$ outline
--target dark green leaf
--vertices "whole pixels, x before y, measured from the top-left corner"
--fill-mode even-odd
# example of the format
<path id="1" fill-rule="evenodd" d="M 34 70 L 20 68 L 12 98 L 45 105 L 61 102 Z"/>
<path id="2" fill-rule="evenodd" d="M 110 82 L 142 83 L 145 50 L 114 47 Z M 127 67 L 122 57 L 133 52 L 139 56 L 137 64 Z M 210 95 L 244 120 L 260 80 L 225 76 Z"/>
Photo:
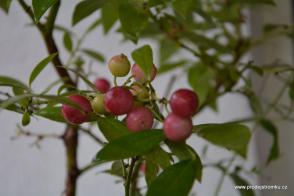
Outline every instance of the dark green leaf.
<path id="1" fill-rule="evenodd" d="M 104 56 L 100 53 L 96 51 L 89 49 L 82 49 L 83 54 L 84 53 L 95 60 L 96 60 L 100 62 L 105 62 Z"/>
<path id="2" fill-rule="evenodd" d="M 184 67 L 187 62 L 186 60 L 181 60 L 179 61 L 170 63 L 162 64 L 160 66 L 157 73 L 160 74 L 162 74 L 170 71 L 174 69 L 182 67 L 183 69 Z"/>
<path id="3" fill-rule="evenodd" d="M 260 124 L 263 128 L 265 130 L 270 134 L 272 135 L 273 139 L 273 143 L 271 148 L 270 153 L 267 160 L 267 164 L 268 164 L 272 161 L 278 159 L 280 155 L 279 144 L 278 130 L 277 128 L 270 120 L 266 119 L 261 119 L 260 122 Z"/>
<path id="4" fill-rule="evenodd" d="M 132 52 L 132 57 L 134 60 L 140 67 L 143 70 L 147 77 L 148 78 L 150 79 L 152 69 L 153 65 L 153 59 L 152 50 L 150 46 L 149 45 L 145 45 L 137 49 Z"/>
<path id="5" fill-rule="evenodd" d="M 272 5 L 276 5 L 275 1 L 273 0 L 232 0 L 233 3 L 237 3 L 246 4 L 250 5 L 250 4 L 254 5 L 255 4 L 265 4 Z"/>
<path id="6" fill-rule="evenodd" d="M 121 159 L 124 159 L 136 156 L 142 155 L 153 149 L 154 147 L 158 146 L 159 143 L 165 139 L 164 135 L 162 131 L 163 130 L 150 130 L 146 131 L 135 133 L 128 134 L 118 138 L 111 141 L 107 144 L 98 152 L 96 156 L 96 160 L 102 160 L 109 161 Z"/>
<path id="7" fill-rule="evenodd" d="M 17 88 L 29 90 L 29 87 L 20 81 L 11 77 L 5 76 L 1 76 L 0 74 L 0 86 L 6 86 L 17 87 Z"/>
<path id="8" fill-rule="evenodd" d="M 30 87 L 32 83 L 36 78 L 49 62 L 51 62 L 53 58 L 57 55 L 57 53 L 53 53 L 55 54 L 52 54 L 44 59 L 36 65 L 36 66 L 33 70 L 30 75 L 29 82 Z"/>
<path id="9" fill-rule="evenodd" d="M 8 12 L 10 7 L 11 1 L 12 0 L 0 0 L 0 8 L 2 8 L 7 14 Z"/>
<path id="10" fill-rule="evenodd" d="M 197 8 L 197 6 L 199 2 L 198 0 L 184 0 L 186 1 L 180 0 L 174 0 L 173 3 L 173 7 L 176 12 L 182 17 L 185 18 L 196 8 Z"/>
<path id="11" fill-rule="evenodd" d="M 65 47 L 69 52 L 72 51 L 73 47 L 73 44 L 72 39 L 70 34 L 66 32 L 65 34 L 64 32 L 63 39 L 63 43 Z"/>
<path id="12" fill-rule="evenodd" d="M 61 113 L 61 107 L 57 106 L 52 106 L 48 105 L 47 107 L 41 109 L 34 113 L 34 114 L 51 120 L 59 122 L 65 122 L 65 121 Z"/>
<path id="13" fill-rule="evenodd" d="M 163 169 L 164 169 L 170 166 L 171 162 L 171 156 L 159 146 L 148 152 L 145 156 L 146 160 L 150 160 L 148 161 L 155 163 L 153 164 L 158 165 Z"/>
<path id="14" fill-rule="evenodd" d="M 165 38 L 160 41 L 160 48 L 159 52 L 160 60 L 160 64 L 162 64 L 166 62 L 172 55 L 178 51 L 179 47 L 180 46 L 173 41 L 169 39 Z"/>
<path id="15" fill-rule="evenodd" d="M 145 163 L 145 177 L 146 183 L 148 186 L 149 187 L 152 182 L 156 177 L 159 171 L 159 167 L 150 160 L 146 160 Z"/>
<path id="16" fill-rule="evenodd" d="M 109 141 L 110 141 L 125 135 L 130 134 L 130 132 L 124 124 L 120 121 L 116 119 L 108 117 L 102 118 L 98 118 L 98 126 L 100 130 L 103 134 L 105 138 Z"/>
<path id="17" fill-rule="evenodd" d="M 201 137 L 216 145 L 227 148 L 227 149 L 232 150 L 243 157 L 244 158 L 246 158 L 248 144 L 250 139 L 251 133 L 250 135 L 250 130 L 244 125 L 233 123 L 226 123 L 222 124 L 209 124 L 199 125 L 194 127 L 194 131 Z"/>
<path id="18" fill-rule="evenodd" d="M 119 6 L 119 17 L 122 28 L 123 31 L 126 37 L 130 39 L 136 43 L 138 39 L 138 37 L 147 24 L 148 22 L 148 16 L 144 13 L 142 9 L 134 4 L 128 3 L 124 3 Z"/>
<path id="19" fill-rule="evenodd" d="M 234 182 L 236 186 L 244 186 L 246 187 L 250 185 L 243 179 L 238 175 L 236 174 L 230 174 L 230 176 Z M 253 190 L 251 189 L 245 189 L 247 188 L 243 189 L 242 188 L 238 189 L 241 196 L 253 196 L 255 195 Z"/>
<path id="20" fill-rule="evenodd" d="M 77 4 L 74 10 L 72 21 L 72 24 L 75 25 L 102 7 L 106 1 L 107 0 L 84 0 Z"/>
<path id="21" fill-rule="evenodd" d="M 101 19 L 103 26 L 105 35 L 109 31 L 118 19 L 118 7 L 119 3 L 118 0 L 108 0 L 103 7 L 101 11 Z"/>
<path id="22" fill-rule="evenodd" d="M 147 192 L 147 196 L 179 196 L 188 195 L 193 185 L 196 175 L 196 169 L 197 171 L 195 160 L 185 160 L 178 162 L 178 163 L 171 166 L 164 170 L 163 171 L 151 184 Z"/>
<path id="23" fill-rule="evenodd" d="M 25 112 L 24 113 L 22 117 L 22 125 L 25 126 L 29 124 L 30 122 L 30 115 L 27 111 Z"/>
<path id="24" fill-rule="evenodd" d="M 37 23 L 40 19 L 48 9 L 52 6 L 57 2 L 59 1 L 57 0 L 32 0 L 33 9 L 36 22 L 37 20 Z"/>

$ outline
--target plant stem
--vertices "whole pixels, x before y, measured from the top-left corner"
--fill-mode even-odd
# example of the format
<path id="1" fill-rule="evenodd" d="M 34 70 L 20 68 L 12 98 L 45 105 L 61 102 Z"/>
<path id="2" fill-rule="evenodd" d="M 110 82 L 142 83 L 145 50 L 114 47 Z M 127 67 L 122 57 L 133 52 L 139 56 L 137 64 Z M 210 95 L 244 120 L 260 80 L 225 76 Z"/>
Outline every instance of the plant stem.
<path id="1" fill-rule="evenodd" d="M 125 190 L 125 196 L 130 196 L 130 187 L 132 179 L 134 167 L 136 162 L 136 158 L 132 158 L 131 160 L 131 164 L 130 165 L 129 170 L 126 181 Z"/>

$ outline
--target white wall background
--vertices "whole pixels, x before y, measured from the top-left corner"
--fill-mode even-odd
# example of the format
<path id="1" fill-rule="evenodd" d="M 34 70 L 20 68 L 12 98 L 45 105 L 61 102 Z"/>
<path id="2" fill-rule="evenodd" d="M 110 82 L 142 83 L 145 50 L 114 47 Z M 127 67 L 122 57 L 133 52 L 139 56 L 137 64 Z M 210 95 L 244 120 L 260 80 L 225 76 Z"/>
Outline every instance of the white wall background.
<path id="1" fill-rule="evenodd" d="M 39 149 L 28 147 L 34 141 L 29 138 L 23 138 L 16 141 L 11 141 L 11 136 L 15 135 L 16 124 L 20 123 L 21 116 L 8 111 L 1 111 L 0 116 L 0 196 L 16 196 L 20 195 L 29 196 L 45 196 L 60 195 L 63 190 L 65 171 L 65 162 L 63 145 L 61 141 L 51 140 L 46 140 L 41 143 L 43 148 Z M 23 81 L 27 81 L 30 73 L 36 63 L 47 55 L 44 45 L 38 32 L 32 27 L 26 26 L 30 21 L 20 8 L 17 2 L 13 2 L 9 15 L 7 16 L 0 12 L 0 70 L 1 75 L 9 75 Z M 116 178 L 98 172 L 103 170 L 106 166 L 95 169 L 79 179 L 78 185 L 78 195 L 85 195 L 89 196 L 100 195 L 123 195 L 123 188 L 122 184 L 115 184 Z M 237 118 L 247 117 L 250 113 L 247 103 L 242 98 L 231 95 L 227 95 L 220 100 L 219 105 L 219 113 L 216 114 L 208 110 L 195 118 L 195 123 L 218 122 L 225 122 L 232 119 Z M 121 43 L 121 36 L 113 32 L 106 37 L 103 36 L 102 29 L 100 28 L 89 37 L 84 45 L 88 48 L 93 48 L 104 53 L 107 59 L 116 54 L 123 53 L 129 55 L 134 48 L 139 47 L 129 42 Z M 193 192 L 197 192 L 197 195 L 206 196 L 212 195 L 219 178 L 219 172 L 211 169 L 205 169 L 202 184 L 194 187 Z M 86 136 L 82 136 L 80 141 L 79 158 L 80 165 L 84 165 L 90 162 L 92 158 L 99 148 L 93 141 Z M 62 133 L 64 126 L 60 124 L 41 119 L 32 119 L 32 122 L 26 129 L 37 132 L 44 133 Z M 45 88 L 45 85 L 57 79 L 55 71 L 49 66 L 41 73 L 33 87 L 37 92 Z M 64 25 L 70 28 L 71 16 L 73 9 L 74 1 L 63 1 L 61 9 L 56 23 Z M 209 151 L 209 156 L 211 160 L 216 160 L 230 156 L 225 150 L 218 149 L 211 147 Z M 163 92 L 168 79 L 170 75 L 165 75 L 156 79 L 154 83 L 159 92 Z M 232 182 L 226 179 L 221 195 L 225 196 L 235 194 Z M 94 64 L 94 70 L 100 75 L 111 77 L 104 65 Z M 200 139 L 193 136 L 189 142 L 200 152 L 204 142 Z M 94 20 L 97 15 L 94 15 L 85 23 L 77 25 L 73 30 L 79 34 L 85 29 L 88 21 Z M 173 88 L 188 87 L 185 78 L 181 78 Z M 252 165 L 254 161 L 254 154 L 251 148 L 250 159 L 248 166 Z M 60 42 L 62 36 L 56 35 L 57 40 Z M 156 47 L 151 43 L 148 40 L 143 43 L 152 44 L 156 51 Z M 67 55 L 62 55 L 64 61 Z M 141 41 L 139 45 L 143 44 Z"/>

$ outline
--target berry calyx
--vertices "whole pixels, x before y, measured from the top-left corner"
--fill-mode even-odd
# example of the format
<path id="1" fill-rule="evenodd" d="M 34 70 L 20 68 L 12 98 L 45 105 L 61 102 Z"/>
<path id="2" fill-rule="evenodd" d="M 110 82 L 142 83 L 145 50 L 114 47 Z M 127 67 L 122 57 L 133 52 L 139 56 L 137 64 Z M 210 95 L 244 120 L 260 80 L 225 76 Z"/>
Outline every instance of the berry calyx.
<path id="1" fill-rule="evenodd" d="M 110 89 L 105 95 L 104 100 L 104 104 L 106 111 L 107 111 L 115 115 L 120 115 L 128 113 L 132 108 L 134 99 L 132 94 L 131 93 L 127 88 L 119 86 L 118 86 Z"/>
<path id="2" fill-rule="evenodd" d="M 110 84 L 108 80 L 104 78 L 100 78 L 95 80 L 95 85 L 97 90 L 102 93 L 106 93 L 110 88 Z"/>
<path id="3" fill-rule="evenodd" d="M 149 95 L 148 89 L 145 87 L 138 84 L 133 84 L 135 85 L 132 85 L 131 89 L 130 89 L 133 95 L 137 97 L 138 100 L 141 100 L 148 99 Z"/>
<path id="4" fill-rule="evenodd" d="M 133 109 L 128 113 L 125 121 L 127 126 L 130 131 L 137 132 L 145 130 L 151 129 L 153 125 L 153 120 L 154 118 L 152 113 L 148 108 L 144 107 L 138 107 Z"/>
<path id="5" fill-rule="evenodd" d="M 163 128 L 165 136 L 170 140 L 176 142 L 181 142 L 186 140 L 192 133 L 192 120 L 189 118 L 183 118 L 175 114 L 171 113 L 165 119 Z"/>
<path id="6" fill-rule="evenodd" d="M 88 113 L 92 112 L 92 108 L 90 103 L 86 97 L 79 95 L 72 95 L 68 97 L 70 100 L 77 104 L 81 107 L 82 111 L 81 111 L 76 108 L 75 108 L 72 106 L 64 104 L 62 106 L 62 114 L 66 121 L 72 124 L 80 124 L 89 120 L 89 116 Z"/>
<path id="7" fill-rule="evenodd" d="M 197 95 L 195 92 L 188 89 L 179 89 L 172 94 L 170 101 L 170 105 L 173 113 L 185 118 L 191 117 L 196 114 L 199 102 L 199 100 Z"/>
<path id="8" fill-rule="evenodd" d="M 126 55 L 122 54 L 114 56 L 110 59 L 110 60 L 108 64 L 108 69 L 109 69 L 113 76 L 118 77 L 123 77 L 127 75 L 128 74 L 130 70 L 130 66 L 131 66 L 129 61 Z"/>
<path id="9" fill-rule="evenodd" d="M 157 69 L 154 64 L 151 71 L 151 73 L 150 78 L 147 78 L 146 74 L 144 72 L 140 67 L 138 64 L 134 64 L 131 69 L 131 72 L 135 80 L 138 82 L 145 83 L 143 82 L 151 81 L 149 82 L 153 81 L 157 73 Z"/>
<path id="10" fill-rule="evenodd" d="M 91 102 L 92 108 L 95 113 L 100 114 L 105 114 L 106 112 L 104 105 L 104 95 L 102 94 L 100 94 L 96 96 Z"/>

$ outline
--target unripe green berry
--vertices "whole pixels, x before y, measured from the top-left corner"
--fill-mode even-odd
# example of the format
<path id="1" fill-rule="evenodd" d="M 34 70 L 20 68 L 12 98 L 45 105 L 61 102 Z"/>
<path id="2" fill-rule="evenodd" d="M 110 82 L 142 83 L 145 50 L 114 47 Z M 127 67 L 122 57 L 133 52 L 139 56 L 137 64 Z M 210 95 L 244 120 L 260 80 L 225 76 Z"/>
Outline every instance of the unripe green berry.
<path id="1" fill-rule="evenodd" d="M 126 55 L 122 54 L 114 56 L 110 59 L 110 60 L 108 64 L 108 69 L 109 69 L 113 76 L 118 77 L 123 77 L 127 75 L 128 74 L 130 70 L 130 66 L 131 66 L 129 61 Z"/>
<path id="2" fill-rule="evenodd" d="M 91 102 L 92 108 L 95 113 L 100 114 L 105 114 L 106 112 L 105 108 L 104 107 L 104 95 L 102 94 L 100 94 L 96 96 Z"/>

